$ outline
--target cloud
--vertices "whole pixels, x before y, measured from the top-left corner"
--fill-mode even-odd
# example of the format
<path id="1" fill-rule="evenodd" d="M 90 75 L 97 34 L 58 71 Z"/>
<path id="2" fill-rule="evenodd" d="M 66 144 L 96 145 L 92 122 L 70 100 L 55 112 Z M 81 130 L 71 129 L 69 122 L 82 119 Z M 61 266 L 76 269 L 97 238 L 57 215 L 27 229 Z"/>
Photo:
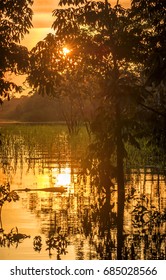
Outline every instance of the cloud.
<path id="1" fill-rule="evenodd" d="M 34 3 L 32 7 L 33 13 L 34 13 L 33 18 L 33 29 L 32 27 L 29 31 L 29 34 L 25 35 L 24 39 L 22 40 L 22 44 L 26 46 L 29 50 L 36 45 L 37 42 L 45 38 L 48 33 L 53 32 L 54 32 L 51 28 L 51 27 L 53 23 L 54 19 L 52 16 L 52 11 L 58 7 L 58 4 L 59 0 L 34 0 Z"/>
<path id="2" fill-rule="evenodd" d="M 25 36 L 25 40 L 24 38 L 23 43 L 24 44 L 30 49 L 35 46 L 36 42 L 43 39 L 49 32 L 53 32 L 54 31 L 50 29 L 54 21 L 54 17 L 52 17 L 52 11 L 58 7 L 59 0 L 34 0 L 34 4 L 32 7 L 34 13 L 33 18 L 33 27 L 35 28 L 30 29 L 30 34 Z M 119 3 L 125 6 L 130 3 L 130 0 L 120 0 Z M 113 5 L 118 2 L 116 0 L 111 0 L 111 4 Z"/>
<path id="3" fill-rule="evenodd" d="M 52 11 L 58 7 L 58 4 L 59 0 L 34 0 L 34 3 L 32 7 L 33 13 L 34 13 L 33 18 L 33 24 L 34 28 L 50 28 L 54 20 L 54 19 L 52 16 Z"/>
<path id="4" fill-rule="evenodd" d="M 54 19 L 52 16 L 52 14 L 44 13 L 36 13 L 34 16 L 33 20 L 33 24 L 34 28 L 50 28 L 52 26 Z"/>
<path id="5" fill-rule="evenodd" d="M 58 7 L 59 0 L 34 0 L 34 3 L 32 7 L 34 13 L 33 20 L 33 24 L 34 28 L 49 28 L 51 27 L 54 20 L 54 19 L 52 16 L 52 11 Z M 127 6 L 130 4 L 130 0 L 120 0 L 119 3 L 125 6 Z M 113 6 L 117 3 L 117 0 L 111 0 L 112 7 Z"/>
<path id="6" fill-rule="evenodd" d="M 34 3 L 32 8 L 34 11 L 34 13 L 49 13 L 51 12 L 58 7 L 59 0 L 34 0 Z"/>

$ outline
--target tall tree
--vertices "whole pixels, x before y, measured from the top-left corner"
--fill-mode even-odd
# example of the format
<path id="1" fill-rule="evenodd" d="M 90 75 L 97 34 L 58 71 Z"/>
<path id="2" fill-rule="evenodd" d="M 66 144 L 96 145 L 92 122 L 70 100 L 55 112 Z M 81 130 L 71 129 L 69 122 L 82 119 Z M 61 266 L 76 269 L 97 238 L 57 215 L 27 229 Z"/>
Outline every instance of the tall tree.
<path id="1" fill-rule="evenodd" d="M 123 8 L 118 1 L 116 5 L 112 7 L 110 1 L 60 0 L 59 4 L 61 7 L 53 12 L 55 19 L 53 24 L 56 34 L 47 36 L 44 42 L 40 42 L 32 52 L 30 74 L 28 79 L 31 85 L 41 93 L 52 94 L 57 94 L 57 89 L 67 77 L 73 77 L 73 73 L 77 73 L 77 77 L 79 77 L 79 84 L 83 84 L 88 77 L 96 76 L 101 87 L 101 97 L 97 115 L 92 124 L 92 130 L 96 137 L 96 141 L 92 146 L 92 153 L 93 159 L 97 158 L 95 169 L 99 177 L 99 191 L 104 190 L 106 197 L 106 204 L 108 211 L 107 216 L 110 220 L 110 209 L 111 191 L 114 184 L 113 183 L 116 179 L 118 192 L 117 229 L 117 258 L 122 259 L 124 206 L 125 198 L 124 166 L 125 150 L 125 141 L 130 141 L 133 145 L 139 146 L 132 134 L 133 128 L 136 128 L 136 121 L 139 114 L 139 105 L 144 97 L 140 89 L 141 83 L 140 74 L 144 61 L 146 61 L 149 46 L 147 43 L 147 22 L 138 21 L 132 10 Z M 63 46 L 67 46 L 71 51 L 68 56 L 62 59 L 62 50 Z M 91 170 L 95 167 L 92 163 Z"/>
<path id="2" fill-rule="evenodd" d="M 110 205 L 110 194 L 112 186 L 112 180 L 116 179 L 117 183 L 118 195 L 117 226 L 117 258 L 122 259 L 123 235 L 123 222 L 125 197 L 124 164 L 125 150 L 124 143 L 125 139 L 137 145 L 137 143 L 131 133 L 131 126 L 135 125 L 135 115 L 138 102 L 141 98 L 138 89 L 140 85 L 139 79 L 140 75 L 141 61 L 146 60 L 145 43 L 145 29 L 141 22 L 136 22 L 130 11 L 120 6 L 118 0 L 116 5 L 112 7 L 109 1 L 99 2 L 101 1 L 65 1 L 61 0 L 59 4 L 63 6 L 67 3 L 71 7 L 64 9 L 59 9 L 54 12 L 56 19 L 53 26 L 57 31 L 60 36 L 64 36 L 72 38 L 73 42 L 77 42 L 77 46 L 75 51 L 86 71 L 90 71 L 100 76 L 103 92 L 102 99 L 102 104 L 100 108 L 100 112 L 97 116 L 92 126 L 97 140 L 94 150 L 98 159 L 100 174 L 105 179 L 100 181 L 101 185 L 106 191 L 106 206 Z M 113 167 L 112 158 L 115 154 L 116 162 L 116 166 Z M 109 220 L 109 212 L 107 216 Z M 110 207 L 105 208 L 110 209 Z"/>
<path id="3" fill-rule="evenodd" d="M 32 11 L 30 7 L 33 3 L 33 0 L 14 0 L 16 1 L 8 0 L 0 0 L 0 102 L 2 103 L 5 98 L 9 99 L 12 92 L 20 91 L 22 89 L 14 82 L 10 81 L 9 75 L 14 74 L 21 74 L 25 73 L 26 68 L 28 64 L 28 53 L 27 48 L 20 45 L 20 42 L 24 35 L 29 32 L 29 30 L 32 26 L 31 19 L 32 21 Z"/>

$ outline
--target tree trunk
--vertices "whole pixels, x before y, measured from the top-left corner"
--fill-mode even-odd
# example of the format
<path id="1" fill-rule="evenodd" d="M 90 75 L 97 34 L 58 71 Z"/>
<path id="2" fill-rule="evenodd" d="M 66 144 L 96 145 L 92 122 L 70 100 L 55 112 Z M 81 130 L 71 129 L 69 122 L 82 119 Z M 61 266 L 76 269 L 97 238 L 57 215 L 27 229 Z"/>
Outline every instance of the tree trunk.
<path id="1" fill-rule="evenodd" d="M 118 260 L 122 259 L 123 237 L 123 231 L 124 211 L 125 194 L 124 185 L 124 165 L 123 167 L 124 150 L 122 138 L 122 129 L 120 115 L 119 107 L 117 104 L 117 111 L 116 109 L 117 119 L 117 174 L 118 194 L 118 200 L 117 219 L 117 258 Z"/>
<path id="2" fill-rule="evenodd" d="M 4 229 L 3 228 L 2 223 L 2 206 L 0 206 L 0 230 Z"/>

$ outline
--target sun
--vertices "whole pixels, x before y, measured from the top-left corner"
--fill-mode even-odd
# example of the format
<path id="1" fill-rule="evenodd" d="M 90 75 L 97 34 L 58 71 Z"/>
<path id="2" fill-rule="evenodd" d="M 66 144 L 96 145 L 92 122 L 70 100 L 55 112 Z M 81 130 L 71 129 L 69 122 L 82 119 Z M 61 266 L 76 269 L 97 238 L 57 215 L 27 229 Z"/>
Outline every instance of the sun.
<path id="1" fill-rule="evenodd" d="M 63 47 L 63 50 L 62 48 L 63 54 L 66 56 L 69 52 L 70 54 L 70 49 L 66 48 L 68 47 Z"/>

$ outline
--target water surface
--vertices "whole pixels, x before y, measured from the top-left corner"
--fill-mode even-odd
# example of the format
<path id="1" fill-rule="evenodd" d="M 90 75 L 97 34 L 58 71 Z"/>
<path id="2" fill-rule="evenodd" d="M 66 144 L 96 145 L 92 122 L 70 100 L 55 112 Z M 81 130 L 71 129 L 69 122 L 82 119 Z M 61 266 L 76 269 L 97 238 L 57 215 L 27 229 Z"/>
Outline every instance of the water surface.
<path id="1" fill-rule="evenodd" d="M 0 244 L 0 259 L 60 259 L 64 260 L 89 259 L 116 259 L 117 245 L 116 237 L 117 233 L 116 222 L 117 200 L 116 183 L 114 190 L 111 194 L 111 210 L 105 209 L 105 192 L 98 194 L 98 186 L 92 186 L 92 174 L 85 175 L 82 168 L 82 160 L 85 156 L 88 144 L 90 140 L 84 129 L 80 130 L 79 134 L 71 137 L 64 125 L 46 124 L 40 125 L 15 124 L 11 125 L 1 125 L 1 139 L 2 143 L 0 153 L 0 185 L 10 184 L 10 191 L 16 190 L 19 195 L 19 201 L 5 202 L 2 208 L 2 224 Z M 166 253 L 166 225 L 165 221 L 166 193 L 165 175 L 161 172 L 148 168 L 132 170 L 132 176 L 126 175 L 126 195 L 124 229 L 124 238 L 123 259 L 165 259 Z M 61 187 L 65 188 L 65 192 L 54 191 Z"/>

